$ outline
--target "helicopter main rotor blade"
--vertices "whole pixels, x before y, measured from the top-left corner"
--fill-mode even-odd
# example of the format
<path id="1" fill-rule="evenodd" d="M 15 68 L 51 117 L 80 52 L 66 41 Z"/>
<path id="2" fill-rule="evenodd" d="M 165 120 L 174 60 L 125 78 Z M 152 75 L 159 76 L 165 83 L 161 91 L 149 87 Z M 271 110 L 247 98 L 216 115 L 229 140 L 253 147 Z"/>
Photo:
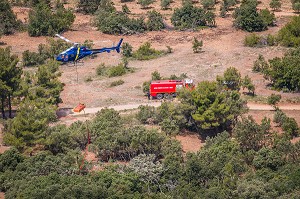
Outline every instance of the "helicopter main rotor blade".
<path id="1" fill-rule="evenodd" d="M 56 34 L 54 35 L 65 41 L 69 43 L 71 43 L 75 44 L 75 43 L 62 36 L 58 34 Z"/>

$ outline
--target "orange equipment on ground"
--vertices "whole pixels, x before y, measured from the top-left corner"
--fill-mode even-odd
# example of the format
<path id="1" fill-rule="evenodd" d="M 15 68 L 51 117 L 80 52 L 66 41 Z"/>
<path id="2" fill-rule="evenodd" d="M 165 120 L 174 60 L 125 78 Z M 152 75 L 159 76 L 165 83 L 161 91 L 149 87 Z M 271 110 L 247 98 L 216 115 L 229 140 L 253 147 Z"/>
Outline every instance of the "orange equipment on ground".
<path id="1" fill-rule="evenodd" d="M 80 112 L 86 108 L 85 104 L 80 103 L 72 110 L 75 112 Z"/>

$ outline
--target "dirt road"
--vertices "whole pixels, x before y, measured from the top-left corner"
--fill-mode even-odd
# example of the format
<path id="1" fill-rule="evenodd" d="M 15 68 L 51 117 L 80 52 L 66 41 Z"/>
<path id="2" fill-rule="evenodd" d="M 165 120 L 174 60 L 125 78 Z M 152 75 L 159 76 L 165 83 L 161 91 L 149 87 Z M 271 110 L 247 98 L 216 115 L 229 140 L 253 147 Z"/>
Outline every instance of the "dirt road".
<path id="1" fill-rule="evenodd" d="M 60 117 L 69 116 L 67 115 L 74 116 L 88 114 L 94 114 L 106 107 L 93 107 L 95 108 L 85 108 L 85 110 L 79 113 L 75 113 L 70 109 L 62 109 L 58 110 L 57 115 Z M 139 107 L 141 105 L 147 105 L 151 106 L 158 107 L 162 104 L 161 103 L 160 101 L 151 102 L 151 101 L 148 103 L 143 103 L 129 104 L 112 106 L 108 106 L 107 108 L 112 108 L 118 111 L 125 110 L 135 109 Z M 272 106 L 265 104 L 248 103 L 247 105 L 250 111 L 251 110 L 256 110 L 271 111 L 275 109 Z M 300 112 L 300 105 L 298 104 L 283 104 L 278 107 L 282 110 L 299 110 Z"/>

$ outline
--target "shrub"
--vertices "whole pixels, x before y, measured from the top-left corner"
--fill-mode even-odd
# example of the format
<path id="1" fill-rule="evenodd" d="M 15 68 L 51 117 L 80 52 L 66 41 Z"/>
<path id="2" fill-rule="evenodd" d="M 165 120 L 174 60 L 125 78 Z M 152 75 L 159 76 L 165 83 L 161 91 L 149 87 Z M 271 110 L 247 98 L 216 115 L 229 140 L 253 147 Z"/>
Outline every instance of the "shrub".
<path id="1" fill-rule="evenodd" d="M 28 50 L 27 50 L 22 53 L 22 62 L 23 66 L 34 66 L 38 65 L 43 64 L 45 63 L 46 57 L 41 54 L 35 52 L 31 52 Z"/>
<path id="2" fill-rule="evenodd" d="M 171 4 L 172 0 L 161 0 L 161 9 L 164 10 L 168 9 L 170 5 L 170 2 Z"/>
<path id="3" fill-rule="evenodd" d="M 292 7 L 295 12 L 299 13 L 300 11 L 300 2 L 296 2 L 292 4 Z"/>
<path id="4" fill-rule="evenodd" d="M 271 105 L 275 107 L 276 107 L 276 105 L 281 99 L 281 95 L 273 94 L 271 94 L 267 99 L 269 105 Z"/>
<path id="5" fill-rule="evenodd" d="M 264 26 L 274 26 L 275 18 L 275 14 L 270 12 L 268 9 L 262 9 L 259 14 L 259 15 L 262 19 L 264 24 L 266 25 Z"/>
<path id="6" fill-rule="evenodd" d="M 14 33 L 15 30 L 19 29 L 21 22 L 17 20 L 16 16 L 15 15 L 11 8 L 10 3 L 6 0 L 1 0 L 0 3 L 0 37 L 2 33 L 3 34 L 10 34 Z"/>
<path id="7" fill-rule="evenodd" d="M 281 7 L 281 0 L 271 0 L 271 2 L 269 4 L 270 8 L 274 10 L 274 11 L 278 11 Z"/>
<path id="8" fill-rule="evenodd" d="M 133 49 L 131 45 L 129 43 L 125 42 L 122 46 L 122 55 L 126 57 L 131 57 L 132 55 L 132 49 Z"/>
<path id="9" fill-rule="evenodd" d="M 147 94 L 145 93 L 149 93 L 150 85 L 151 81 L 146 81 L 145 83 L 144 81 L 142 87 L 143 93 Z"/>
<path id="10" fill-rule="evenodd" d="M 106 76 L 107 74 L 108 66 L 107 68 L 103 62 L 102 64 L 97 67 L 96 70 L 96 74 L 100 76 Z"/>
<path id="11" fill-rule="evenodd" d="M 257 60 L 255 61 L 253 66 L 252 71 L 257 72 L 263 72 L 263 71 L 268 69 L 269 66 L 267 62 L 264 58 L 263 55 L 259 54 L 259 56 Z"/>
<path id="12" fill-rule="evenodd" d="M 153 0 L 138 0 L 138 4 L 140 4 L 143 10 L 144 9 L 145 9 L 149 7 L 149 5 L 153 3 L 155 1 Z"/>
<path id="13" fill-rule="evenodd" d="M 145 43 L 141 45 L 138 49 L 138 50 L 133 53 L 133 57 L 139 60 L 148 60 L 156 58 L 165 52 L 161 51 L 160 51 L 153 49 L 155 48 L 151 48 L 151 44 L 149 42 L 145 42 Z"/>
<path id="14" fill-rule="evenodd" d="M 216 2 L 214 1 L 216 0 L 201 0 L 201 3 L 204 9 L 210 9 L 214 7 Z"/>
<path id="15" fill-rule="evenodd" d="M 211 25 L 215 25 L 215 16 L 212 12 L 204 10 L 204 9 L 196 7 L 190 4 L 186 4 L 181 8 L 176 8 L 173 14 L 172 13 L 171 21 L 175 28 L 180 29 L 185 29 L 192 28 L 194 29 L 203 26 Z"/>
<path id="16" fill-rule="evenodd" d="M 257 0 L 250 0 L 248 1 L 243 1 L 240 7 L 235 9 L 233 16 L 235 18 L 234 22 L 234 26 L 240 29 L 245 30 L 249 32 L 258 31 L 262 31 L 266 29 L 267 27 L 262 18 L 257 11 L 257 7 L 256 9 L 258 3 Z"/>
<path id="17" fill-rule="evenodd" d="M 284 26 L 284 27 L 279 30 L 277 37 L 278 42 L 284 46 L 291 47 L 296 47 L 300 46 L 300 35 L 298 34 L 300 31 L 300 16 L 294 16 L 291 21 Z"/>
<path id="18" fill-rule="evenodd" d="M 33 10 L 29 12 L 29 17 L 28 32 L 30 36 L 53 35 L 60 32 L 64 31 L 70 28 L 70 27 L 74 21 L 75 17 L 71 10 L 66 10 L 61 4 L 55 12 L 52 12 L 48 5 L 47 5 L 43 3 L 39 3 Z"/>
<path id="19" fill-rule="evenodd" d="M 89 82 L 93 81 L 92 77 L 91 76 L 87 76 L 84 80 L 85 82 Z"/>
<path id="20" fill-rule="evenodd" d="M 297 123 L 295 119 L 293 118 L 287 118 L 284 122 L 282 126 L 282 128 L 286 134 L 290 136 L 291 137 L 293 137 L 298 136 L 299 132 L 299 128 Z"/>
<path id="21" fill-rule="evenodd" d="M 147 30 L 151 31 L 155 31 L 160 30 L 164 28 L 165 28 L 165 24 L 164 26 L 162 15 L 158 12 L 154 10 L 153 11 L 149 11 L 147 14 L 148 16 L 148 20 L 146 24 L 147 28 Z"/>
<path id="22" fill-rule="evenodd" d="M 198 40 L 194 37 L 193 44 L 192 49 L 193 47 L 193 52 L 196 53 L 197 53 L 201 52 L 203 44 L 203 42 L 201 39 L 200 41 Z"/>
<path id="23" fill-rule="evenodd" d="M 131 12 L 126 4 L 124 5 L 122 5 L 122 12 L 126 14 L 130 14 Z"/>
<path id="24" fill-rule="evenodd" d="M 272 46 L 276 45 L 276 40 L 275 36 L 274 36 L 270 34 L 268 34 L 267 37 L 267 42 L 268 46 Z"/>
<path id="25" fill-rule="evenodd" d="M 124 81 L 122 80 L 119 80 L 111 82 L 110 87 L 113 87 L 118 86 L 124 84 Z"/>
<path id="26" fill-rule="evenodd" d="M 143 124 L 147 124 L 149 120 L 150 119 L 154 120 L 155 114 L 155 107 L 146 105 L 147 106 L 140 105 L 138 108 L 139 110 L 136 116 L 137 119 Z"/>
<path id="27" fill-rule="evenodd" d="M 101 1 L 102 0 L 79 0 L 78 4 L 77 5 L 77 9 L 78 7 L 77 11 L 85 14 L 92 14 L 96 12 Z"/>
<path id="28" fill-rule="evenodd" d="M 254 47 L 258 45 L 260 40 L 260 38 L 257 34 L 253 33 L 251 34 L 246 36 L 244 40 L 244 45 L 250 47 Z"/>
<path id="29" fill-rule="evenodd" d="M 160 74 L 156 69 L 155 71 L 151 73 L 151 79 L 154 80 L 161 80 L 162 78 Z"/>
<path id="30" fill-rule="evenodd" d="M 273 118 L 273 122 L 280 124 L 278 125 L 281 126 L 282 126 L 287 119 L 288 118 L 286 114 L 282 111 L 279 109 L 277 109 L 275 113 Z"/>
<path id="31" fill-rule="evenodd" d="M 121 64 L 118 65 L 110 68 L 109 68 L 107 72 L 108 76 L 108 77 L 112 77 L 121 76 L 125 74 L 126 74 L 126 70 L 124 66 Z"/>

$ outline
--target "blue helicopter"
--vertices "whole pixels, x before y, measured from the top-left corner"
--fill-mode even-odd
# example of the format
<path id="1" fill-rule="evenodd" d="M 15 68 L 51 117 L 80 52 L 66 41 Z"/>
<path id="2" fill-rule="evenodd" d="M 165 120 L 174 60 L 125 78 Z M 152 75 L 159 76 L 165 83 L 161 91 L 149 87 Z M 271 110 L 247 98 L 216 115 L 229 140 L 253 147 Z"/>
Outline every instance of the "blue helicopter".
<path id="1" fill-rule="evenodd" d="M 87 56 L 89 56 L 91 55 L 105 52 L 110 53 L 110 52 L 115 50 L 119 53 L 123 39 L 120 39 L 119 43 L 115 46 L 110 47 L 106 47 L 98 49 L 88 49 L 87 47 L 83 46 L 82 47 L 79 43 L 75 43 L 58 34 L 55 35 L 60 38 L 69 43 L 73 43 L 73 46 L 64 51 L 58 55 L 56 56 L 56 60 L 64 63 L 73 62 L 74 62 L 74 64 L 79 60 Z"/>

